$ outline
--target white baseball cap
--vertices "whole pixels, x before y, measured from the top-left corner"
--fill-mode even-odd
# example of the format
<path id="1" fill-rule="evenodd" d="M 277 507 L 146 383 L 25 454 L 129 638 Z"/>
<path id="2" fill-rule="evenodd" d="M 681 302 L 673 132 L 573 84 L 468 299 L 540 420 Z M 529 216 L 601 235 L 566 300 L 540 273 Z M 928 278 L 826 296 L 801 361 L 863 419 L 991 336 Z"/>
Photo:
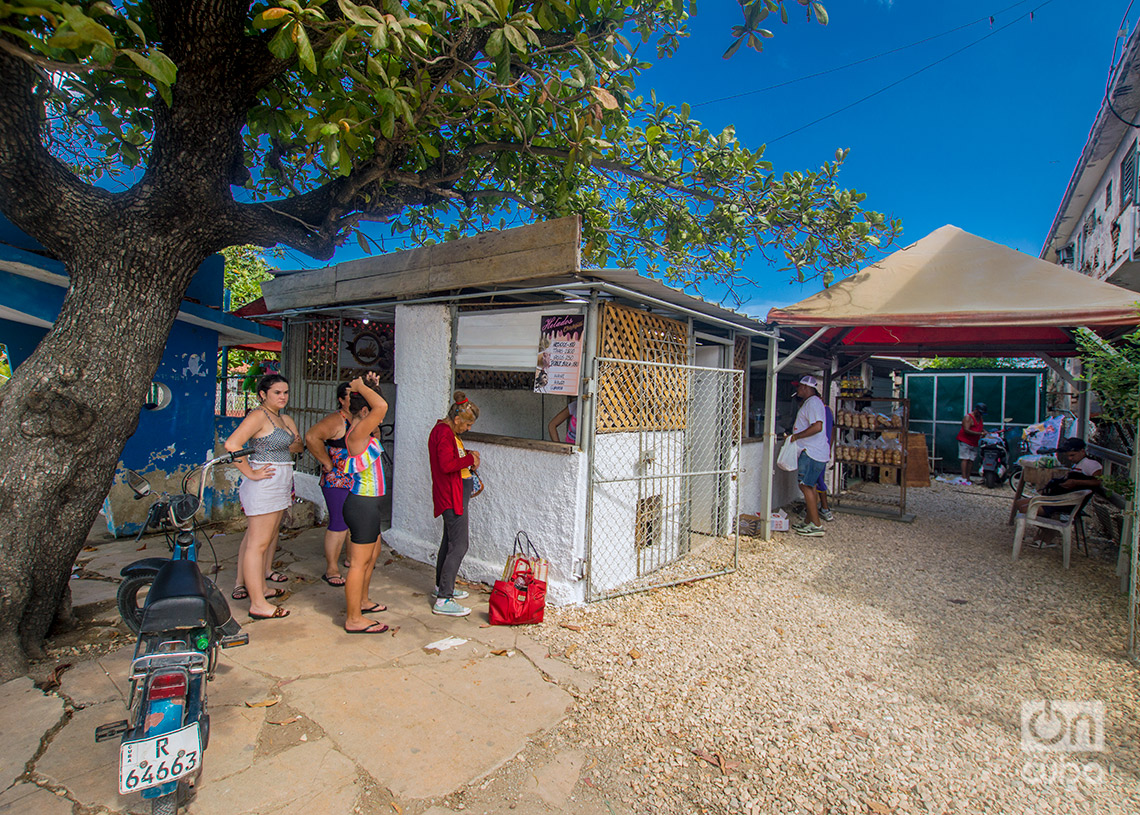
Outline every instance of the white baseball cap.
<path id="1" fill-rule="evenodd" d="M 820 392 L 820 382 L 814 375 L 805 375 L 798 380 L 797 384 L 805 385 L 814 389 Z"/>

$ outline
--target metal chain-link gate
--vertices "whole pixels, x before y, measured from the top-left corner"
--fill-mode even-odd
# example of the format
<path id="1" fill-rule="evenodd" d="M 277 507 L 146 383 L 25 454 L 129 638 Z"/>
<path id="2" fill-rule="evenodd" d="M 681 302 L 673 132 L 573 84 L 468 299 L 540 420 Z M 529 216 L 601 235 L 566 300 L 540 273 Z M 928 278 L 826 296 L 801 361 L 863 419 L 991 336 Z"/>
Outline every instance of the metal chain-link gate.
<path id="1" fill-rule="evenodd" d="M 595 369 L 596 390 L 590 441 L 591 463 L 587 508 L 587 599 L 591 601 L 722 574 L 737 568 L 738 538 L 733 520 L 737 512 L 744 385 L 743 371 L 598 357 Z"/>

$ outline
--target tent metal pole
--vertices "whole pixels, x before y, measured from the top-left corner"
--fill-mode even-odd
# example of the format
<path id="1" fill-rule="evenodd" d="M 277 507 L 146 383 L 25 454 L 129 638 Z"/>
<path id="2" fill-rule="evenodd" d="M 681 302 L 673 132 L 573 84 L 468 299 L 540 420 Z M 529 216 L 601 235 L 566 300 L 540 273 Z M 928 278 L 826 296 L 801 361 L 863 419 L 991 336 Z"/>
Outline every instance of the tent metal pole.
<path id="1" fill-rule="evenodd" d="M 768 340 L 764 418 L 763 449 L 761 471 L 761 514 L 760 523 L 761 539 L 771 540 L 771 517 L 773 509 L 773 492 L 775 472 L 776 412 L 776 404 L 778 373 L 777 367 L 779 338 L 771 336 Z"/>
<path id="2" fill-rule="evenodd" d="M 1060 363 L 1050 355 L 1042 352 L 1037 355 L 1053 372 L 1067 384 L 1076 390 L 1077 386 L 1076 382 L 1070 372 Z"/>
<path id="3" fill-rule="evenodd" d="M 813 335 L 800 346 L 789 354 L 775 366 L 775 372 L 782 370 L 792 361 L 810 347 L 832 327 L 830 326 L 823 326 L 816 331 Z"/>

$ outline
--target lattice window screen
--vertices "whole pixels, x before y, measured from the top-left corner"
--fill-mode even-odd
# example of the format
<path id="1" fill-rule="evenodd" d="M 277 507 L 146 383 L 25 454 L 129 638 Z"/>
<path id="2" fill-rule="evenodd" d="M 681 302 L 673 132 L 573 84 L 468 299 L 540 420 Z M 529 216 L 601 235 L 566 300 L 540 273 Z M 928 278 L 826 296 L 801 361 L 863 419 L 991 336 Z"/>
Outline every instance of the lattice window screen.
<path id="1" fill-rule="evenodd" d="M 658 431 L 683 429 L 685 425 L 684 397 L 688 389 L 687 371 L 667 366 L 690 364 L 687 324 L 628 307 L 607 303 L 602 311 L 598 356 L 632 361 L 662 363 L 662 367 L 631 369 L 629 379 L 614 378 L 601 383 L 598 401 L 597 432 Z"/>

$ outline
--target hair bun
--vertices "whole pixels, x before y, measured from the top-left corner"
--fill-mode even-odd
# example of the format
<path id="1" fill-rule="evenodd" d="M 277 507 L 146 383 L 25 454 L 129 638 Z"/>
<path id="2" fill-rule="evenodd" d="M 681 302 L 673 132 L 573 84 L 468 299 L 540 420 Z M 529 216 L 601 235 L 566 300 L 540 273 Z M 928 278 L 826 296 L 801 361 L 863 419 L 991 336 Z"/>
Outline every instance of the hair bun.
<path id="1" fill-rule="evenodd" d="M 457 390 L 453 394 L 453 402 L 458 404 L 463 402 L 467 400 L 466 394 L 462 391 Z"/>

